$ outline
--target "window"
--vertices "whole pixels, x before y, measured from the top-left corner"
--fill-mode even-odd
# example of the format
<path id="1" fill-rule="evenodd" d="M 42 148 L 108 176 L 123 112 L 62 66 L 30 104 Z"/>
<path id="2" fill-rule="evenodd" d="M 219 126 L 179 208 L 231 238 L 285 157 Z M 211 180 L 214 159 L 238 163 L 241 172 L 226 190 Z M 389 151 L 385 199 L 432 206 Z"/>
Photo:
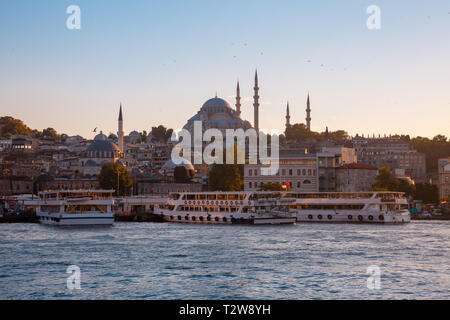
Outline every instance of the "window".
<path id="1" fill-rule="evenodd" d="M 253 171 L 250 169 L 248 173 L 249 173 L 249 176 L 252 176 Z"/>
<path id="2" fill-rule="evenodd" d="M 306 176 L 306 169 L 303 169 L 302 171 L 302 175 L 305 176 Z"/>
<path id="3" fill-rule="evenodd" d="M 301 172 L 301 170 L 299 169 L 297 169 L 297 176 L 300 176 Z"/>
<path id="4" fill-rule="evenodd" d="M 289 169 L 289 176 L 292 176 L 293 172 L 293 170 L 291 169 Z"/>
<path id="5" fill-rule="evenodd" d="M 249 188 L 252 188 L 252 182 L 249 182 Z"/>
<path id="6" fill-rule="evenodd" d="M 254 176 L 257 176 L 258 174 L 258 172 L 256 168 L 254 171 Z"/>

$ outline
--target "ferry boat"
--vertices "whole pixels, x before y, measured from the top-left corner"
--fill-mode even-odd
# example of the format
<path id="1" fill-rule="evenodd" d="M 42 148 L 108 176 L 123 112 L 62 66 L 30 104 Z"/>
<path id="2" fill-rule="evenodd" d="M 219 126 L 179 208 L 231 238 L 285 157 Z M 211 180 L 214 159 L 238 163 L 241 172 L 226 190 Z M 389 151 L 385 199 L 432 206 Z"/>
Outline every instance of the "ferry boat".
<path id="1" fill-rule="evenodd" d="M 408 223 L 412 220 L 408 208 L 408 202 L 403 193 L 397 192 L 359 192 L 357 193 L 307 193 L 303 194 L 291 193 L 291 197 L 295 198 L 295 209 L 297 213 L 297 222 L 356 223 L 376 223 L 387 224 Z"/>
<path id="2" fill-rule="evenodd" d="M 44 191 L 39 194 L 40 198 L 37 202 L 37 208 L 36 213 L 39 219 L 40 223 L 49 225 L 62 226 L 104 226 L 113 225 L 114 221 L 114 215 L 112 211 L 113 197 L 114 190 L 60 190 L 56 191 Z"/>
<path id="3" fill-rule="evenodd" d="M 155 207 L 154 213 L 166 222 L 201 224 L 229 224 L 271 225 L 290 224 L 296 224 L 296 218 L 295 209 L 293 209 L 296 199 L 286 196 L 279 192 L 201 192 L 199 193 L 172 193 L 166 203 Z"/>

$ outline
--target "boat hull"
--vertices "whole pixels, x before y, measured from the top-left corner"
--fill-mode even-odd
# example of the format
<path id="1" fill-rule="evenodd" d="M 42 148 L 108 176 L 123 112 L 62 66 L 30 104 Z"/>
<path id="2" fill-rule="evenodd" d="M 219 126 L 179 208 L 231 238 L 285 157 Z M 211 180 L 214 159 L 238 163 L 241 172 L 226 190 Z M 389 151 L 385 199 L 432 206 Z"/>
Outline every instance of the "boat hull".
<path id="1" fill-rule="evenodd" d="M 180 215 L 168 214 L 163 213 L 163 214 L 158 215 L 163 221 L 168 222 L 174 223 L 195 224 L 207 224 L 230 225 L 281 225 L 296 224 L 297 220 L 295 216 L 289 217 L 235 217 L 220 215 L 210 215 L 210 216 L 199 214 Z"/>
<path id="2" fill-rule="evenodd" d="M 109 226 L 113 225 L 114 221 L 114 213 L 101 213 L 103 214 L 96 213 L 88 214 L 90 213 L 76 214 L 59 214 L 38 213 L 39 221 L 41 224 L 57 226 Z"/>
<path id="3" fill-rule="evenodd" d="M 411 219 L 409 212 L 405 211 L 400 213 L 385 213 L 353 211 L 343 211 L 339 212 L 322 210 L 324 211 L 308 210 L 299 210 L 297 213 L 297 222 L 327 223 L 364 223 L 387 224 L 400 224 L 409 223 Z"/>

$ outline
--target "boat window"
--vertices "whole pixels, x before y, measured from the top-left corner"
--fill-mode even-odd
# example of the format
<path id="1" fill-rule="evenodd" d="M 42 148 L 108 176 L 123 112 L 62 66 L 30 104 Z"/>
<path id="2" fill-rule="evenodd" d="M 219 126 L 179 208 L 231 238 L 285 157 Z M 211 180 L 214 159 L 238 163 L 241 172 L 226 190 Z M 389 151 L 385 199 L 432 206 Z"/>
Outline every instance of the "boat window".
<path id="1" fill-rule="evenodd" d="M 227 199 L 227 195 L 225 194 L 218 194 L 217 197 L 218 200 L 226 200 Z"/>
<path id="2" fill-rule="evenodd" d="M 180 198 L 180 194 L 175 193 L 170 195 L 170 199 L 174 200 L 178 200 Z"/>
<path id="3" fill-rule="evenodd" d="M 189 194 L 187 195 L 186 196 L 186 200 L 195 200 L 195 194 Z"/>
<path id="4" fill-rule="evenodd" d="M 216 200 L 216 195 L 214 194 L 209 194 L 208 196 L 208 200 Z"/>

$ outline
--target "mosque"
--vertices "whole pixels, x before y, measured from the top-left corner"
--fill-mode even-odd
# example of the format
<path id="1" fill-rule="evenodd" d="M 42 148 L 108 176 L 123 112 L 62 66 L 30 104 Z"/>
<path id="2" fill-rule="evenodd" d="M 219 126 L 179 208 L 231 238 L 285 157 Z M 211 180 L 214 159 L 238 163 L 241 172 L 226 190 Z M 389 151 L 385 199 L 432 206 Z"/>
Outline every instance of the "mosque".
<path id="1" fill-rule="evenodd" d="M 217 96 L 205 102 L 197 114 L 190 118 L 183 128 L 189 131 L 192 137 L 194 136 L 194 121 L 202 121 L 202 132 L 211 128 L 219 129 L 225 138 L 227 128 L 235 130 L 241 128 L 245 130 L 252 128 L 259 132 L 259 109 L 260 105 L 259 98 L 259 92 L 258 75 L 256 70 L 255 75 L 255 80 L 253 102 L 254 115 L 253 128 L 249 121 L 241 119 L 241 99 L 239 81 L 237 84 L 235 109 L 233 109 L 227 101 Z M 307 101 L 306 116 L 306 125 L 308 129 L 311 129 L 311 117 L 310 98 L 308 93 Z M 291 125 L 290 121 L 291 117 L 288 102 L 286 112 L 286 128 L 289 128 Z"/>
<path id="2" fill-rule="evenodd" d="M 236 100 L 235 109 L 233 109 L 227 101 L 217 96 L 205 102 L 197 114 L 190 118 L 183 128 L 190 132 L 191 136 L 194 137 L 194 122 L 198 121 L 202 121 L 202 132 L 212 128 L 219 129 L 225 138 L 227 128 L 235 130 L 241 128 L 245 130 L 252 128 L 252 126 L 249 121 L 241 119 L 241 104 L 240 87 L 238 81 L 236 91 Z M 258 75 L 256 70 L 255 74 L 254 99 L 254 128 L 258 133 L 259 127 L 258 128 L 259 115 L 259 98 Z"/>
<path id="3" fill-rule="evenodd" d="M 205 102 L 198 112 L 186 122 L 183 128 L 189 131 L 194 139 L 194 122 L 201 121 L 203 132 L 212 128 L 220 130 L 225 138 L 227 129 L 231 129 L 235 130 L 241 128 L 245 130 L 252 128 L 259 133 L 259 110 L 260 104 L 258 74 L 256 70 L 254 81 L 253 109 L 254 113 L 253 125 L 248 121 L 241 118 L 241 101 L 239 80 L 237 83 L 235 109 L 225 100 L 217 96 Z M 116 144 L 109 139 L 102 133 L 96 136 L 93 142 L 86 151 L 86 155 L 82 165 L 94 167 L 91 171 L 96 173 L 103 163 L 121 161 L 125 156 L 125 152 L 122 109 L 122 104 L 120 104 L 117 136 L 114 135 L 114 140 L 118 139 Z M 308 93 L 306 115 L 306 124 L 309 129 L 311 128 L 311 116 L 310 99 Z M 136 131 L 132 131 L 127 138 L 129 142 L 134 143 L 139 140 L 140 134 Z M 288 102 L 286 112 L 286 129 L 291 126 L 290 120 L 291 118 Z M 151 140 L 151 131 L 148 136 Z"/>

